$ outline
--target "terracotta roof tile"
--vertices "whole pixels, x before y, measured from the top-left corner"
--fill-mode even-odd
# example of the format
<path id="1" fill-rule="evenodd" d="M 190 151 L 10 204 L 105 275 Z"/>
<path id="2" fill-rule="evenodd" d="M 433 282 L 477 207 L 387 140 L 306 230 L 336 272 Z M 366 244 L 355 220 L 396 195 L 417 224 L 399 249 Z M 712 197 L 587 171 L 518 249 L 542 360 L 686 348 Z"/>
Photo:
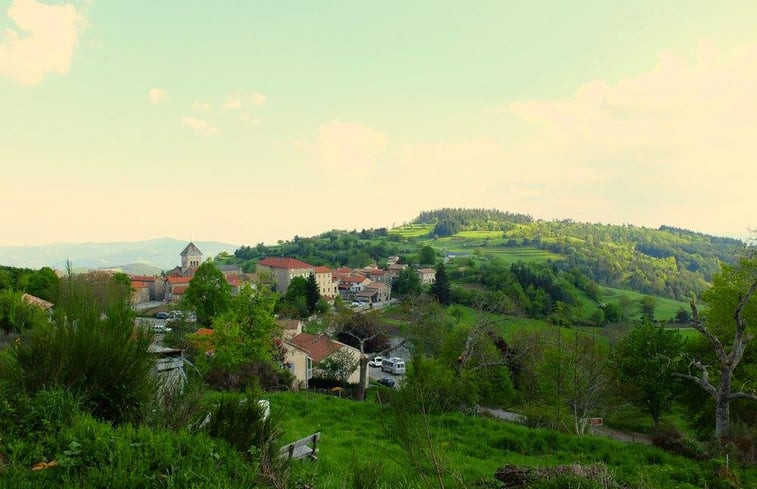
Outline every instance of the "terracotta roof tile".
<path id="1" fill-rule="evenodd" d="M 167 281 L 168 281 L 169 284 L 187 284 L 191 281 L 193 277 L 186 277 L 180 276 L 182 277 L 169 277 Z"/>
<path id="2" fill-rule="evenodd" d="M 273 268 L 294 269 L 313 268 L 313 266 L 299 260 L 293 258 L 275 257 L 269 257 L 259 261 L 259 265 L 267 266 Z"/>
<path id="3" fill-rule="evenodd" d="M 329 267 L 323 266 L 317 266 L 319 267 L 315 267 L 315 273 L 332 273 L 331 269 Z"/>
<path id="4" fill-rule="evenodd" d="M 343 346 L 339 343 L 334 341 L 324 335 L 315 335 L 307 333 L 300 333 L 292 338 L 291 342 L 296 346 L 307 353 L 314 362 L 319 362 Z"/>

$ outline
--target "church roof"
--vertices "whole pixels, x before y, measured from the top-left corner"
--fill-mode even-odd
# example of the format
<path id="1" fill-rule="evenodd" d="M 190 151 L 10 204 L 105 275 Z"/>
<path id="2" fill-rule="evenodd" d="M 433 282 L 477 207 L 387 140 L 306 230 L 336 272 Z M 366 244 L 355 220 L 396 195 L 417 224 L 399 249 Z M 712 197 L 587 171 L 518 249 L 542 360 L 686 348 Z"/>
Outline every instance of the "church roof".
<path id="1" fill-rule="evenodd" d="M 190 254 L 195 255 L 202 255 L 202 253 L 196 246 L 193 242 L 190 242 L 184 249 L 180 254 L 180 256 L 184 257 Z"/>

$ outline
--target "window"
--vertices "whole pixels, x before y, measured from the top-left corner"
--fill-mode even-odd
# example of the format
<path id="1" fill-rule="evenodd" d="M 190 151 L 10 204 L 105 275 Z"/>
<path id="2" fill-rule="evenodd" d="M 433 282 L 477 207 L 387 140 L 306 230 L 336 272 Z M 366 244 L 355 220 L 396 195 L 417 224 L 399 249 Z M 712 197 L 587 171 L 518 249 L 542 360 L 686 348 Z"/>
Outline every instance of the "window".
<path id="1" fill-rule="evenodd" d="M 313 368 L 312 359 L 309 357 L 307 357 L 306 362 L 306 379 L 308 379 L 308 380 L 312 378 L 312 372 Z"/>

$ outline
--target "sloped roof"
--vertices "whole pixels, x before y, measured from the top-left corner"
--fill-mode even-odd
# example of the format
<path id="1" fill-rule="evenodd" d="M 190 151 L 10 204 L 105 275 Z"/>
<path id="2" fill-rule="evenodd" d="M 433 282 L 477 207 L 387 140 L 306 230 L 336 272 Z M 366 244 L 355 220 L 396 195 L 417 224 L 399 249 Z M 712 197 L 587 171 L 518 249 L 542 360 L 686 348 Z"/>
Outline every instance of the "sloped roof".
<path id="1" fill-rule="evenodd" d="M 185 284 L 190 282 L 193 278 L 194 277 L 184 276 L 172 276 L 167 279 L 167 280 L 169 284 Z"/>
<path id="2" fill-rule="evenodd" d="M 155 282 L 157 278 L 156 276 L 135 275 L 131 275 L 130 278 L 133 282 Z"/>
<path id="3" fill-rule="evenodd" d="M 319 266 L 314 268 L 316 274 L 317 273 L 332 273 L 331 269 L 329 267 L 325 266 Z"/>
<path id="4" fill-rule="evenodd" d="M 294 330 L 298 329 L 301 325 L 301 321 L 293 319 L 276 319 L 277 324 L 279 324 L 283 329 Z"/>
<path id="5" fill-rule="evenodd" d="M 429 274 L 434 273 L 435 275 L 435 269 L 433 268 L 420 268 L 416 270 L 418 273 Z"/>
<path id="6" fill-rule="evenodd" d="M 344 345 L 335 341 L 324 335 L 315 335 L 307 333 L 300 333 L 291 339 L 292 344 L 306 353 L 315 363 L 319 362 L 341 348 Z"/>
<path id="7" fill-rule="evenodd" d="M 133 281 L 132 279 L 131 283 L 131 287 L 135 289 L 148 288 L 149 288 L 149 284 L 144 282 L 138 281 Z"/>
<path id="8" fill-rule="evenodd" d="M 22 300 L 29 304 L 37 306 L 43 309 L 43 310 L 47 310 L 53 307 L 53 303 L 49 302 L 45 300 L 27 293 L 23 293 L 22 296 Z"/>
<path id="9" fill-rule="evenodd" d="M 313 268 L 313 266 L 299 260 L 293 258 L 277 257 L 269 257 L 262 260 L 257 264 L 273 268 L 292 269 L 300 269 Z"/>
<path id="10" fill-rule="evenodd" d="M 190 254 L 195 255 L 200 254 L 198 255 L 202 255 L 202 253 L 196 246 L 193 242 L 190 242 L 179 255 L 183 257 L 186 256 Z"/>

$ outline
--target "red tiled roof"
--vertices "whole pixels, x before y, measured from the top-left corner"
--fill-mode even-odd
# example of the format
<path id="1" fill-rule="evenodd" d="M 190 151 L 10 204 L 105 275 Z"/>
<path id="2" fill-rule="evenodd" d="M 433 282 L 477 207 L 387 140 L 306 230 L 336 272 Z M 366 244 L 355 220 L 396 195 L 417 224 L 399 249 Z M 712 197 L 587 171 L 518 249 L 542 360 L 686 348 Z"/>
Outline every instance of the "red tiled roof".
<path id="1" fill-rule="evenodd" d="M 331 269 L 325 266 L 319 266 L 314 268 L 316 274 L 317 273 L 330 273 L 332 272 Z"/>
<path id="2" fill-rule="evenodd" d="M 137 275 L 133 275 L 129 277 L 134 283 L 134 281 L 139 282 L 152 282 L 156 281 L 157 276 L 147 276 Z"/>
<path id="3" fill-rule="evenodd" d="M 238 278 L 232 277 L 227 277 L 226 280 L 229 285 L 233 287 L 239 287 L 241 283 L 241 282 Z"/>
<path id="4" fill-rule="evenodd" d="M 352 274 L 354 275 L 350 275 L 342 276 L 338 277 L 340 281 L 344 282 L 353 283 L 360 283 L 367 279 L 366 278 L 366 277 L 362 275 L 358 274 Z"/>
<path id="5" fill-rule="evenodd" d="M 349 274 L 353 272 L 353 270 L 349 268 L 343 267 L 339 268 L 338 268 L 333 272 L 336 274 Z"/>
<path id="6" fill-rule="evenodd" d="M 149 284 L 146 283 L 141 281 L 136 281 L 132 280 L 131 283 L 131 287 L 135 289 L 145 288 L 149 288 Z"/>
<path id="7" fill-rule="evenodd" d="M 435 273 L 435 269 L 431 268 L 420 268 L 416 270 L 417 272 L 425 274 Z"/>
<path id="8" fill-rule="evenodd" d="M 313 268 L 312 266 L 306 263 L 299 260 L 293 258 L 275 257 L 269 257 L 262 260 L 257 264 L 261 265 L 266 266 L 273 268 L 294 269 Z"/>
<path id="9" fill-rule="evenodd" d="M 307 333 L 300 333 L 291 339 L 293 344 L 307 353 L 314 362 L 319 362 L 343 346 L 324 335 L 315 335 Z"/>
<path id="10" fill-rule="evenodd" d="M 381 276 L 387 273 L 385 270 L 379 269 L 374 269 L 368 272 L 369 277 L 370 275 Z"/>
<path id="11" fill-rule="evenodd" d="M 192 279 L 194 277 L 186 277 L 180 276 L 182 277 L 169 277 L 168 279 L 168 283 L 171 284 L 182 284 L 189 283 Z"/>

